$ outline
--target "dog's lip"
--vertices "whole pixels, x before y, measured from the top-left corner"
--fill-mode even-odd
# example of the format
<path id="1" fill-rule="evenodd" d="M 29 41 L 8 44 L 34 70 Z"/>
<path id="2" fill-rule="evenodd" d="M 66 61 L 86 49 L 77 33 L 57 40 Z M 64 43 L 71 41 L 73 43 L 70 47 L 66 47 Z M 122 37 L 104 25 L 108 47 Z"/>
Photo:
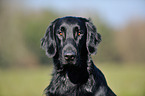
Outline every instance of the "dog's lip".
<path id="1" fill-rule="evenodd" d="M 76 59 L 72 60 L 67 60 L 69 61 L 65 60 L 61 63 L 64 65 L 70 64 L 68 65 L 75 65 L 76 63 Z"/>
<path id="2" fill-rule="evenodd" d="M 64 65 L 76 65 L 72 62 L 74 61 L 68 61 L 64 63 L 62 64 Z"/>
<path id="3" fill-rule="evenodd" d="M 63 64 L 63 66 L 67 66 L 65 65 L 69 66 L 70 64 L 70 66 L 74 65 L 72 66 L 76 65 L 75 61 L 65 61 Z"/>

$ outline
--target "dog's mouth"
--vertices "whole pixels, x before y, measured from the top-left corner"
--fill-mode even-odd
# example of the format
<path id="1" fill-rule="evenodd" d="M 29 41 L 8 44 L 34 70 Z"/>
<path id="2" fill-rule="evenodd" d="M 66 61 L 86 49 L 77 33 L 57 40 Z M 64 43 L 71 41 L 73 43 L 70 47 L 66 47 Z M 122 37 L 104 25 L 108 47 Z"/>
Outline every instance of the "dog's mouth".
<path id="1" fill-rule="evenodd" d="M 70 60 L 65 60 L 65 58 L 63 64 L 62 62 L 63 66 L 69 66 L 70 64 L 70 66 L 74 65 L 75 67 L 76 63 L 76 59 Z"/>

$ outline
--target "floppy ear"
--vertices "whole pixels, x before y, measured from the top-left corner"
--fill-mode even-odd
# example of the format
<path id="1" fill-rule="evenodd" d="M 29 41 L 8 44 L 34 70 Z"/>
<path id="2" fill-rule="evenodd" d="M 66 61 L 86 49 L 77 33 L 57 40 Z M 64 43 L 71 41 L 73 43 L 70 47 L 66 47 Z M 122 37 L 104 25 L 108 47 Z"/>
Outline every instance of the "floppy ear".
<path id="1" fill-rule="evenodd" d="M 52 23 L 51 23 L 49 27 L 48 27 L 44 36 L 41 40 L 41 47 L 46 51 L 46 55 L 51 58 L 52 57 L 54 57 L 56 53 L 57 49 L 56 51 L 56 44 L 54 36 L 54 24 L 55 26 L 54 22 Z"/>
<path id="2" fill-rule="evenodd" d="M 87 37 L 86 46 L 89 53 L 90 54 L 96 54 L 97 50 L 97 46 L 101 41 L 101 36 L 98 32 L 97 34 L 97 31 L 94 25 L 89 21 L 87 22 L 86 23 L 87 33 Z"/>

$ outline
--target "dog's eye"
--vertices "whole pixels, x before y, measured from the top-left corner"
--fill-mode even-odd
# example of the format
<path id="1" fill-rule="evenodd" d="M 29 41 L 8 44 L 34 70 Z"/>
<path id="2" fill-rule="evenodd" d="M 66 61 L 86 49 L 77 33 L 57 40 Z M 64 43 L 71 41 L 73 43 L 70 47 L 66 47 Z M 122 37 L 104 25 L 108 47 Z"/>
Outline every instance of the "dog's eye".
<path id="1" fill-rule="evenodd" d="M 80 36 L 81 34 L 81 33 L 78 27 L 74 27 L 76 28 L 74 29 L 76 33 L 76 36 Z"/>
<path id="2" fill-rule="evenodd" d="M 82 33 L 78 32 L 78 36 L 82 35 L 80 34 Z"/>
<path id="3" fill-rule="evenodd" d="M 59 35 L 62 36 L 63 35 L 62 32 L 59 32 Z"/>
<path id="4" fill-rule="evenodd" d="M 65 28 L 63 27 L 61 27 L 59 33 L 60 36 L 64 35 L 63 34 L 64 31 L 65 33 Z"/>

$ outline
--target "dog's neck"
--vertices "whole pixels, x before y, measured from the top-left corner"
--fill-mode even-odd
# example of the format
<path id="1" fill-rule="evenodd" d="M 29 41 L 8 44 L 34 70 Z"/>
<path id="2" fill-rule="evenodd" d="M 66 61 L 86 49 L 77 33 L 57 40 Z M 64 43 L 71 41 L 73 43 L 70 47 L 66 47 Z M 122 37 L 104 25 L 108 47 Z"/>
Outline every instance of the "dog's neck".
<path id="1" fill-rule="evenodd" d="M 86 68 L 82 67 L 84 68 L 75 66 L 71 66 L 67 68 L 66 69 L 66 73 L 72 83 L 77 84 L 82 84 L 86 83 L 89 77 L 88 71 L 87 70 L 87 66 Z"/>
<path id="2" fill-rule="evenodd" d="M 86 83 L 89 77 L 89 73 L 87 67 L 88 69 L 87 61 L 88 63 L 88 58 L 83 58 L 83 61 L 77 62 L 79 63 L 75 65 L 79 65 L 81 66 L 69 65 L 68 63 L 68 66 L 60 66 L 62 65 L 58 59 L 56 55 L 54 59 L 53 57 L 54 64 L 58 64 L 53 66 L 55 67 L 55 72 L 60 74 L 64 74 L 65 75 L 66 74 L 71 82 L 75 84 L 82 84 Z M 89 56 L 85 56 L 83 57 L 87 57 Z"/>
<path id="3" fill-rule="evenodd" d="M 80 53 L 82 53 L 80 56 L 81 60 L 80 58 L 80 61 L 75 62 L 78 64 L 73 65 L 69 65 L 69 64 L 66 66 L 61 66 L 64 64 L 61 64 L 60 60 L 59 62 L 59 56 L 58 51 L 56 54 L 53 58 L 54 64 L 57 64 L 55 65 L 54 65 L 56 73 L 62 74 L 66 73 L 71 82 L 75 84 L 81 84 L 86 83 L 89 77 L 90 72 L 89 71 L 88 69 L 90 66 L 88 62 L 89 60 L 89 63 L 91 59 L 90 58 L 90 54 L 89 56 L 87 50 L 81 50 L 84 51 Z"/>

